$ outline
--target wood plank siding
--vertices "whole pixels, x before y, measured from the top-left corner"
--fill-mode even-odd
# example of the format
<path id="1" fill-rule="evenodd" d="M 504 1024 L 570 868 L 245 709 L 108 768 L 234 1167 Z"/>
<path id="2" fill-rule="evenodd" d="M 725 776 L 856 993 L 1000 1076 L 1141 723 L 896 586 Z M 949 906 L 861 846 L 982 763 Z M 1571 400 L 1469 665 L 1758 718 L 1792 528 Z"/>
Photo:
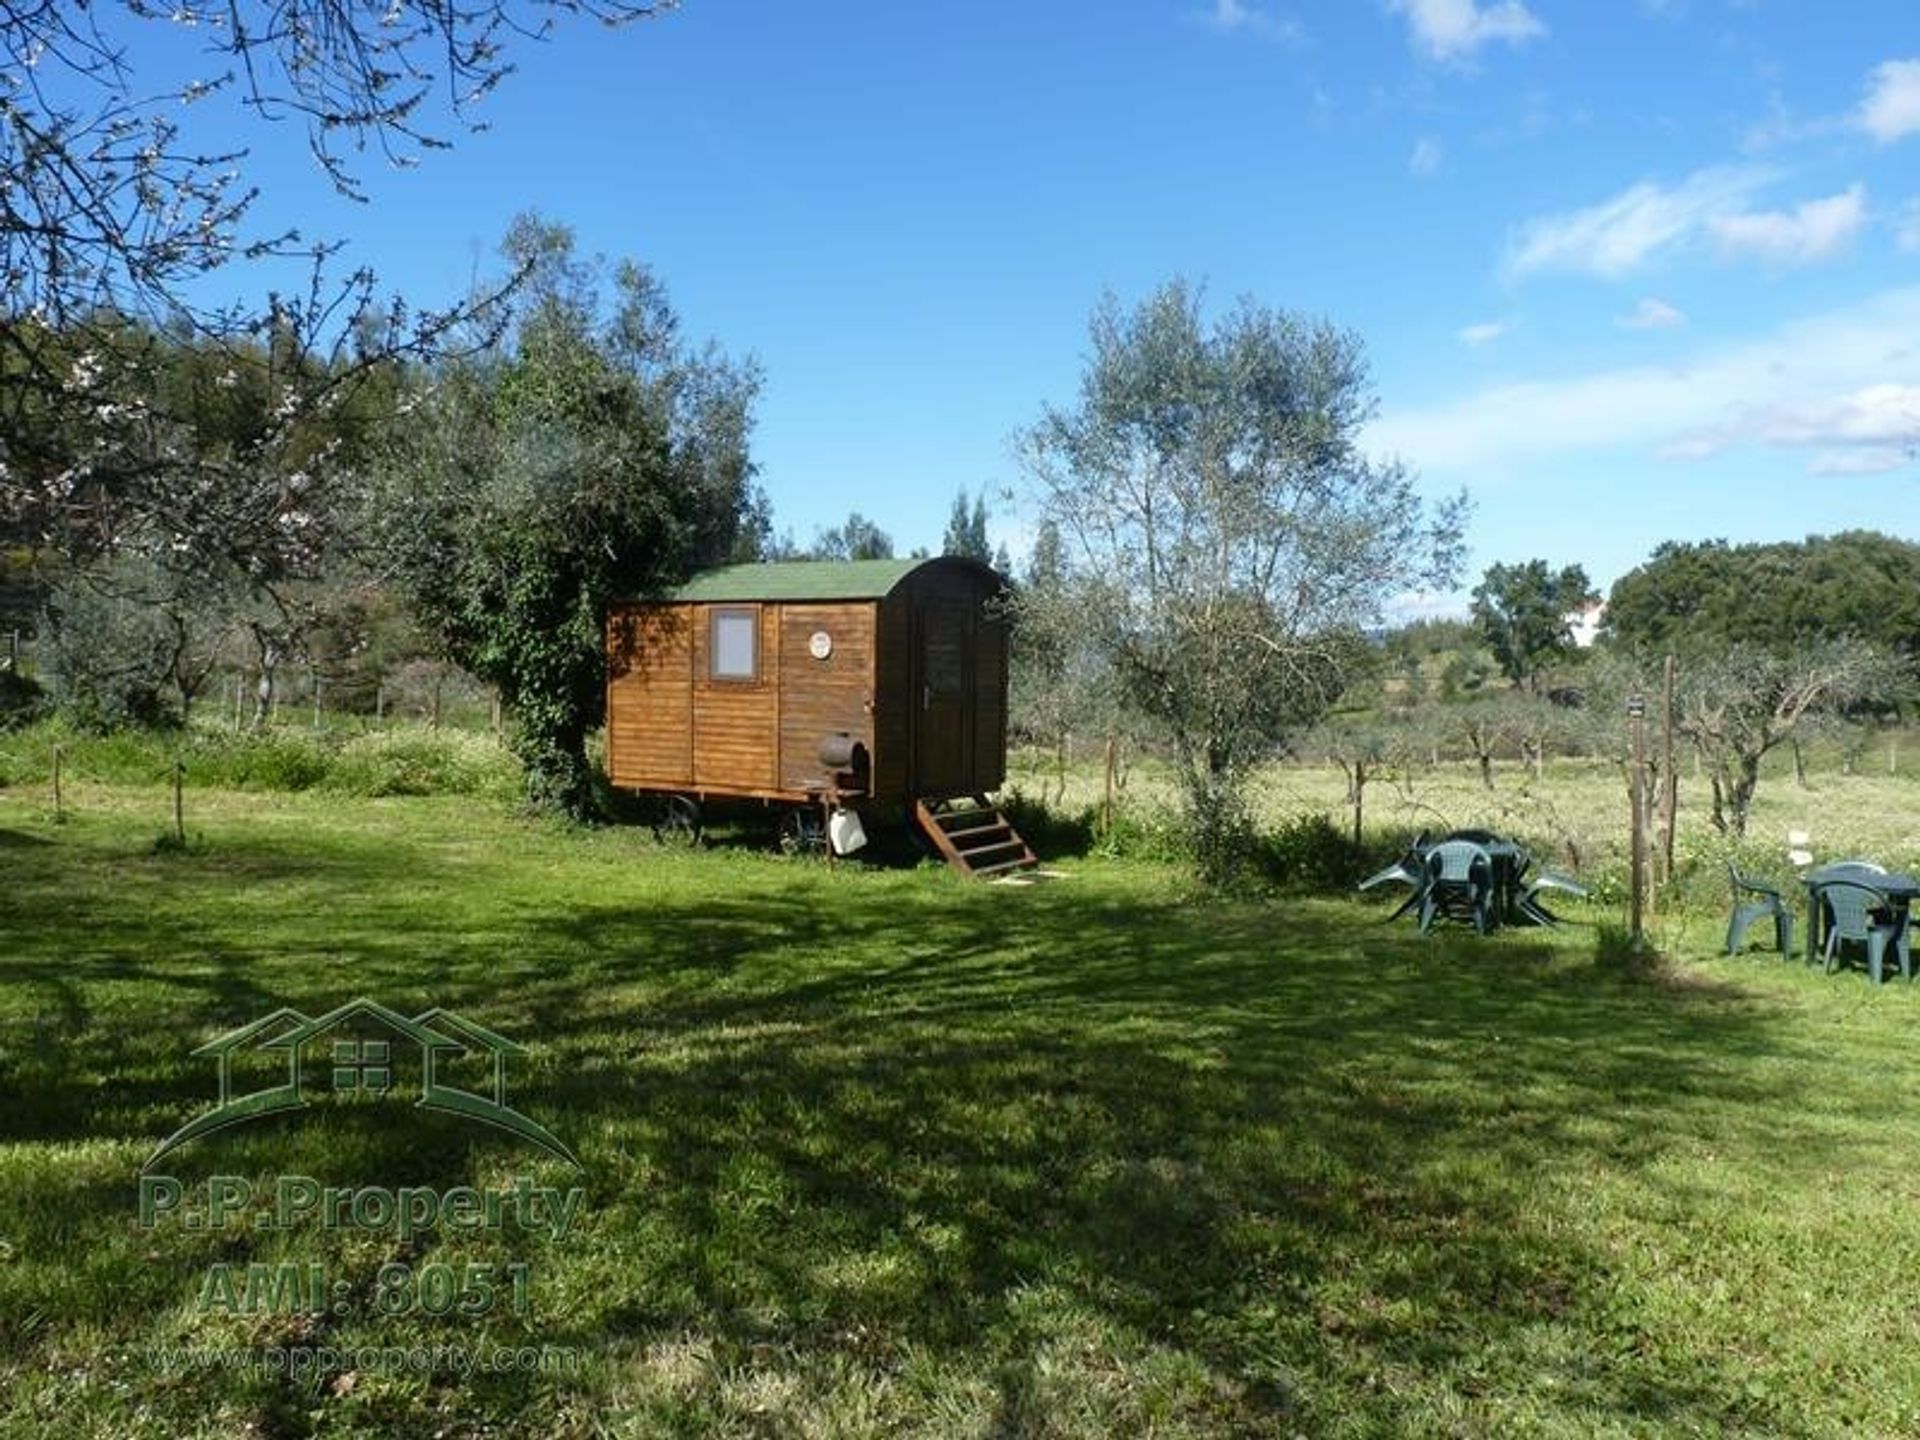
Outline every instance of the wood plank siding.
<path id="1" fill-rule="evenodd" d="M 779 681 L 777 606 L 750 605 L 698 607 L 691 627 L 693 646 L 693 761 L 695 788 L 754 793 L 776 790 Z M 712 676 L 713 621 L 716 611 L 747 611 L 757 620 L 757 675 L 751 680 L 717 679 Z"/>
<path id="2" fill-rule="evenodd" d="M 972 784 L 969 794 L 984 794 L 998 789 L 1005 780 L 1008 714 L 1008 673 L 1009 629 L 1003 617 L 984 609 L 977 618 L 974 645 L 974 696 L 975 718 L 971 764 Z"/>
<path id="3" fill-rule="evenodd" d="M 910 793 L 914 708 L 911 644 L 912 624 L 911 601 L 897 594 L 877 603 L 873 737 L 874 789 L 882 796 L 903 797 Z"/>
<path id="4" fill-rule="evenodd" d="M 779 788 L 802 791 L 822 778 L 819 744 L 829 735 L 844 732 L 873 752 L 874 642 L 875 601 L 831 604 L 787 604 L 771 607 L 779 611 L 780 663 L 784 686 L 779 721 Z M 812 654 L 812 636 L 826 635 L 829 651 L 823 658 Z"/>
<path id="5" fill-rule="evenodd" d="M 628 607 L 610 616 L 607 716 L 607 767 L 613 783 L 633 788 L 684 789 L 693 777 L 691 620 L 695 607 L 688 605 Z"/>
<path id="6" fill-rule="evenodd" d="M 873 752 L 874 601 L 833 604 L 632 605 L 616 609 L 609 623 L 610 667 L 607 710 L 608 776 L 619 787 L 770 797 L 805 794 L 807 785 L 821 781 L 820 742 L 831 733 L 846 732 Z M 712 672 L 714 610 L 752 610 L 758 617 L 757 675 L 751 680 L 715 679 Z M 814 634 L 829 636 L 830 652 L 821 660 L 810 654 Z"/>
<path id="7" fill-rule="evenodd" d="M 607 765 L 612 783 L 626 789 L 799 801 L 828 778 L 818 753 L 823 739 L 843 732 L 866 747 L 872 778 L 870 798 L 885 803 L 991 792 L 1005 780 L 1008 627 L 990 607 L 1003 582 L 989 569 L 969 561 L 937 560 L 741 566 L 705 573 L 663 600 L 613 606 L 608 622 Z M 740 675 L 715 677 L 715 650 Z M 716 648 L 715 623 L 725 623 L 727 640 Z M 749 667 L 743 623 L 755 638 Z"/>

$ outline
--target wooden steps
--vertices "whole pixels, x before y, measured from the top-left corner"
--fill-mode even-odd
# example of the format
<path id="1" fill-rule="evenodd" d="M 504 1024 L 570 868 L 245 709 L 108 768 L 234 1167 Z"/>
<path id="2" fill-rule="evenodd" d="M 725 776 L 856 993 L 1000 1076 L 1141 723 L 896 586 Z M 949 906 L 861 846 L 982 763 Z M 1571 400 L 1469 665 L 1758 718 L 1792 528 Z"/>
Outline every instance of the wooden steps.
<path id="1" fill-rule="evenodd" d="M 935 848 L 955 871 L 966 876 L 987 877 L 1035 868 L 1039 860 L 1008 820 L 983 796 L 975 795 L 959 801 L 914 801 L 914 820 Z"/>

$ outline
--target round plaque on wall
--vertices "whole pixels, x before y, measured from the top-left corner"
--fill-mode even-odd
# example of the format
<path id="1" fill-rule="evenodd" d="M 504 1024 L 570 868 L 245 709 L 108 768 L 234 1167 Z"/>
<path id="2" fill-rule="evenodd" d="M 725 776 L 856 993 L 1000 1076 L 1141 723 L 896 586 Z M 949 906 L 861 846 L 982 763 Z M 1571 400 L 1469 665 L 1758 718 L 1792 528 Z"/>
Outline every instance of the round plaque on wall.
<path id="1" fill-rule="evenodd" d="M 823 630 L 813 632 L 809 640 L 809 650 L 812 657 L 818 660 L 823 660 L 829 657 L 832 651 L 832 639 L 828 632 Z"/>

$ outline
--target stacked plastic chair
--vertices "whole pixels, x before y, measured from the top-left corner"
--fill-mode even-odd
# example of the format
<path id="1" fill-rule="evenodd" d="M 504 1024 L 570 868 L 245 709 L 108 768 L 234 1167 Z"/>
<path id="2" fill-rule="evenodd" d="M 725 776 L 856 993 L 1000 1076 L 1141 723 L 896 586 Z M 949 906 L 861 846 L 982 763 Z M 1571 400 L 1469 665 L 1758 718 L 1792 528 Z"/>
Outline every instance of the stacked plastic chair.
<path id="1" fill-rule="evenodd" d="M 1761 919 L 1771 919 L 1779 953 L 1783 956 L 1791 954 L 1793 943 L 1793 916 L 1778 889 L 1744 875 L 1733 863 L 1729 862 L 1728 869 L 1733 889 L 1734 906 L 1727 933 L 1726 954 L 1737 954 L 1748 930 Z M 1755 899 L 1743 900 L 1744 895 L 1752 895 Z"/>

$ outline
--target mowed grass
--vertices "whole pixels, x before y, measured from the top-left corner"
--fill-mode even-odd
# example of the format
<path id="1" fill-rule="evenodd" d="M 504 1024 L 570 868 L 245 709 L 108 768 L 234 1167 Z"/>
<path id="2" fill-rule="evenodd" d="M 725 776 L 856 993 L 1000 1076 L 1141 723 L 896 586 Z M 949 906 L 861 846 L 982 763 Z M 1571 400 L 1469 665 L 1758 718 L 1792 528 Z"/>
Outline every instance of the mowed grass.
<path id="1" fill-rule="evenodd" d="M 527 823 L 481 801 L 192 793 L 186 853 L 156 853 L 166 792 L 79 786 L 59 827 L 38 793 L 0 792 L 0 1426 L 13 1435 L 1419 1435 L 1912 1434 L 1920 1422 L 1920 1133 L 1913 1037 L 1920 994 L 1760 956 L 1712 960 L 1712 924 L 1674 933 L 1666 966 L 1613 960 L 1591 913 L 1553 933 L 1418 936 L 1359 901 L 1204 902 L 1164 866 L 1073 860 L 1068 879 L 1020 890 L 967 884 L 937 869 L 833 868 L 740 850 L 674 853 L 637 830 L 573 832 Z M 588 1198 L 565 1241 L 436 1232 L 419 1239 L 137 1226 L 136 1171 L 156 1143 L 212 1098 L 213 1067 L 192 1048 L 283 1003 L 315 1013 L 361 994 L 406 1011 L 445 1005 L 521 1041 L 512 1097 L 577 1150 L 584 1175 L 511 1141 L 390 1102 L 201 1140 L 168 1162 L 181 1177 L 311 1175 L 331 1184 L 582 1184 Z M 530 1317 L 198 1317 L 193 1302 L 211 1261 L 321 1260 L 365 1294 L 383 1262 L 518 1258 L 531 1266 Z M 477 1342 L 572 1347 L 577 1374 L 156 1373 L 163 1347 Z"/>

